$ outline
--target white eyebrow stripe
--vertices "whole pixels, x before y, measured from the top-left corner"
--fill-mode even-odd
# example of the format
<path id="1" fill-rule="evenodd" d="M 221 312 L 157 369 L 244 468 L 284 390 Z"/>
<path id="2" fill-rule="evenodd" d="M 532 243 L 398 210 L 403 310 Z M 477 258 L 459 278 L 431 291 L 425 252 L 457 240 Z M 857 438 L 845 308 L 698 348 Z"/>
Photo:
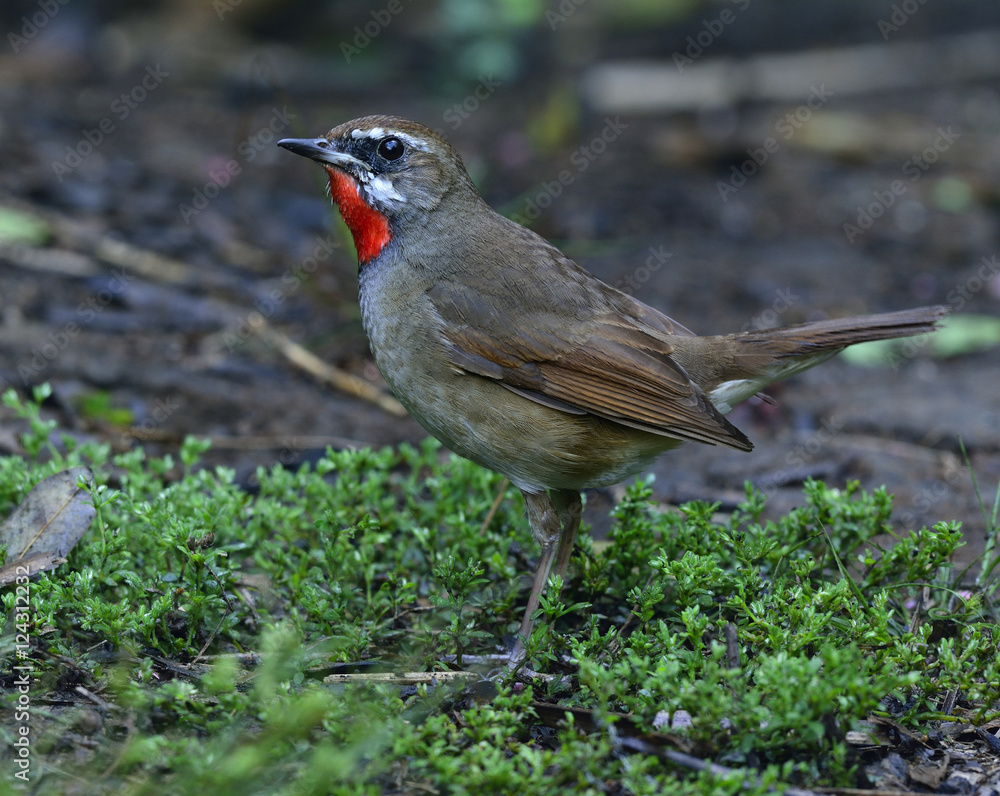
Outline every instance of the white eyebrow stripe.
<path id="1" fill-rule="evenodd" d="M 359 129 L 355 129 L 351 132 L 351 136 L 353 139 L 368 138 L 379 138 L 385 135 L 385 131 L 380 127 L 374 127 L 367 131 Z"/>
<path id="2" fill-rule="evenodd" d="M 428 146 L 423 140 L 399 131 L 387 130 L 381 127 L 374 127 L 369 130 L 355 129 L 351 131 L 351 136 L 354 140 L 365 138 L 375 139 L 390 136 L 395 136 L 411 147 L 421 151 L 428 151 Z"/>
<path id="3" fill-rule="evenodd" d="M 415 149 L 422 151 L 428 151 L 428 145 L 424 140 L 402 133 L 395 133 L 396 136 L 402 140 L 408 145 Z"/>

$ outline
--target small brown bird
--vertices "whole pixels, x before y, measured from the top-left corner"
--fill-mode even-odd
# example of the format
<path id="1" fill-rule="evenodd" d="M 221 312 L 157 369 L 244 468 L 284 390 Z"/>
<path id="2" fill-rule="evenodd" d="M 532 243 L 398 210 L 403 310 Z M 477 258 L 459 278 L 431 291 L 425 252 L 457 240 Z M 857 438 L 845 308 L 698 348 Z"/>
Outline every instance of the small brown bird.
<path id="1" fill-rule="evenodd" d="M 818 364 L 850 344 L 927 333 L 946 312 L 944 307 L 929 307 L 736 334 L 700 337 L 666 316 L 587 273 L 541 237 L 492 210 L 479 195 L 456 151 L 440 136 L 421 124 L 388 116 L 370 116 L 345 123 L 314 139 L 283 139 L 278 145 L 322 164 L 329 176 L 330 193 L 352 233 L 358 256 L 362 319 L 377 366 L 401 403 L 424 428 L 454 452 L 508 477 L 522 492 L 531 529 L 542 550 L 512 660 L 519 660 L 550 571 L 565 574 L 582 514 L 580 490 L 617 483 L 646 469 L 658 455 L 688 440 L 749 451 L 753 444 L 723 416 L 767 385 Z"/>

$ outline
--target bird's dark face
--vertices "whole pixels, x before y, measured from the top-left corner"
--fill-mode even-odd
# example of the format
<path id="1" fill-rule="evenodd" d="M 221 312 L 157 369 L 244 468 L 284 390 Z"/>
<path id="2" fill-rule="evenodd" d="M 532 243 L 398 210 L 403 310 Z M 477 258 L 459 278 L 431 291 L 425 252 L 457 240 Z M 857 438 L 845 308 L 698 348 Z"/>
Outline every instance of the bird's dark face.
<path id="1" fill-rule="evenodd" d="M 326 169 L 330 178 L 330 194 L 353 233 L 361 263 L 377 256 L 406 223 L 416 223 L 437 207 L 449 192 L 458 191 L 477 195 L 458 154 L 443 138 L 424 126 L 401 118 L 384 116 L 371 116 L 348 122 L 332 129 L 325 136 L 313 139 L 285 139 L 278 142 L 279 146 L 316 161 Z"/>
<path id="2" fill-rule="evenodd" d="M 325 136 L 314 139 L 283 139 L 279 145 L 295 153 L 311 158 L 330 170 L 334 169 L 349 176 L 357 183 L 361 199 L 373 209 L 392 219 L 395 214 L 405 215 L 408 208 L 433 210 L 443 194 L 455 187 L 473 188 L 459 155 L 442 137 L 423 125 L 396 117 L 371 116 L 348 122 L 332 129 Z"/>

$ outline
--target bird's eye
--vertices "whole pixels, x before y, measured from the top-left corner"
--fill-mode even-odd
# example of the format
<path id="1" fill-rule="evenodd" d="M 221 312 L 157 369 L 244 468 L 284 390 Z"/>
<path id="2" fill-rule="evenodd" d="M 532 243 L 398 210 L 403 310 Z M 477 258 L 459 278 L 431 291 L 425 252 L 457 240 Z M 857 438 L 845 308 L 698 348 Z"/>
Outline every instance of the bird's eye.
<path id="1" fill-rule="evenodd" d="M 387 137 L 378 143 L 377 154 L 386 160 L 391 161 L 396 160 L 402 156 L 404 152 L 404 146 L 400 139 L 393 137 Z"/>

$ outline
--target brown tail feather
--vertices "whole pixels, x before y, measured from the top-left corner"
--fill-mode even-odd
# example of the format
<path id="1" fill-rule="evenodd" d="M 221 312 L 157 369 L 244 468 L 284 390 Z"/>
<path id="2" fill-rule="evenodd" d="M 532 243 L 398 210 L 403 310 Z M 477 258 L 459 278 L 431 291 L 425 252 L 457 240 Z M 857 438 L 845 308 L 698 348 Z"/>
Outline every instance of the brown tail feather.
<path id="1" fill-rule="evenodd" d="M 931 306 L 882 314 L 833 319 L 774 329 L 713 337 L 677 338 L 674 357 L 707 394 L 720 412 L 727 413 L 735 405 L 774 383 L 821 363 L 849 345 L 873 341 L 912 336 L 934 331 L 938 322 L 949 312 L 947 307 Z"/>
<path id="2" fill-rule="evenodd" d="M 948 312 L 948 308 L 943 306 L 931 306 L 874 315 L 825 320 L 736 336 L 750 343 L 754 338 L 767 347 L 771 347 L 775 356 L 791 356 L 829 350 L 837 350 L 858 343 L 912 336 L 931 332 Z"/>

